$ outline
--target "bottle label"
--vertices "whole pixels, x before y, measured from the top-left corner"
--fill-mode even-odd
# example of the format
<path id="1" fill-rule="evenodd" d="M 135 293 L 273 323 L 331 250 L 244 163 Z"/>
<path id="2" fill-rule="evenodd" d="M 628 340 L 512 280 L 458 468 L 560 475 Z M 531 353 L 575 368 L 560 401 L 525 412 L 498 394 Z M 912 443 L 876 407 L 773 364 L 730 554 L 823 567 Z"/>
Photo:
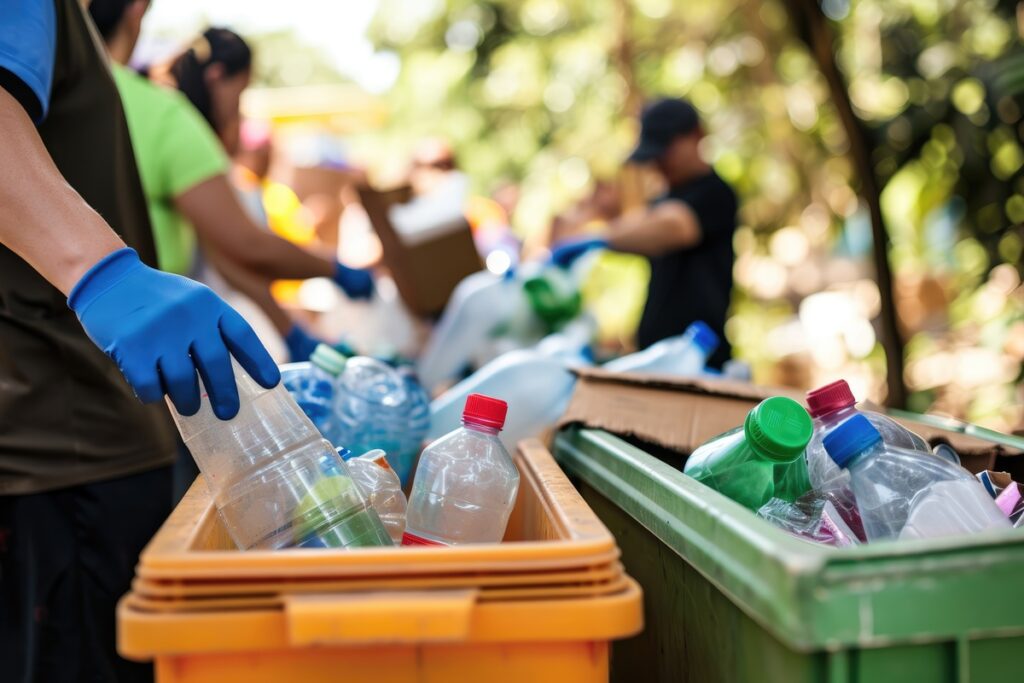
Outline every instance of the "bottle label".
<path id="1" fill-rule="evenodd" d="M 407 532 L 405 532 L 402 537 L 401 545 L 406 546 L 445 546 L 448 545 L 442 542 L 426 538 Z"/>

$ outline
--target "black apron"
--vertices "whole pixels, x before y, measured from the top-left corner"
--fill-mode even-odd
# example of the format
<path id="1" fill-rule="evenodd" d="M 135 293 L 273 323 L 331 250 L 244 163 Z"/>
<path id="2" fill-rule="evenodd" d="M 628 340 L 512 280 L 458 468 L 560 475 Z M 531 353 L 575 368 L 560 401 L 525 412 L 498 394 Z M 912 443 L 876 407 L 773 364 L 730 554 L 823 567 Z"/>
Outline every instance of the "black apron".
<path id="1" fill-rule="evenodd" d="M 32 493 L 114 478 L 170 464 L 175 456 L 173 427 L 164 404 L 142 406 L 112 361 L 89 340 L 63 295 L 12 251 L 0 245 L 0 495 Z M 46 148 L 66 180 L 150 266 L 157 262 L 145 201 L 122 108 L 99 37 L 76 0 L 57 0 L 57 50 L 49 113 L 38 129 Z M 69 236 L 77 226 L 66 225 Z"/>

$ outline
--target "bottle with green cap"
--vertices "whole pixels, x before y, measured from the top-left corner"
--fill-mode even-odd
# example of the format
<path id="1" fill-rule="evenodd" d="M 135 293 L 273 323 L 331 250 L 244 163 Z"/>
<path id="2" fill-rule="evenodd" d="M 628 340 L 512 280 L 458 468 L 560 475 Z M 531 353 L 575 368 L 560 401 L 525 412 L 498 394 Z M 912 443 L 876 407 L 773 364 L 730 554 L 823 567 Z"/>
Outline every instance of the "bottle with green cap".
<path id="1" fill-rule="evenodd" d="M 803 456 L 813 430 L 812 421 L 804 408 L 789 398 L 773 397 L 765 400 L 748 413 L 743 426 L 714 438 L 694 451 L 687 461 L 683 472 L 750 509 L 756 510 L 773 497 L 792 502 L 811 489 Z"/>
<path id="2" fill-rule="evenodd" d="M 333 443 L 336 437 L 337 426 L 333 408 L 334 402 L 335 386 L 338 377 L 344 370 L 347 360 L 346 356 L 326 344 L 318 344 L 308 362 L 293 363 L 281 366 L 282 383 L 324 437 Z"/>

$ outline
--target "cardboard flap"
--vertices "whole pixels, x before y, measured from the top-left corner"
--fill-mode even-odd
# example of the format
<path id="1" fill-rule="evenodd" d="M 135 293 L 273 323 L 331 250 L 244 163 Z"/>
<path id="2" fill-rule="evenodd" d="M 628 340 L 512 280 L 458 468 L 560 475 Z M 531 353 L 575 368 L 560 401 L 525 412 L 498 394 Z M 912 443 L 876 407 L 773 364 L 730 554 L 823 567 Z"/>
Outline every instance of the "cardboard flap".
<path id="1" fill-rule="evenodd" d="M 559 428 L 574 424 L 604 430 L 620 436 L 635 438 L 654 445 L 687 454 L 706 441 L 724 432 L 742 425 L 747 412 L 760 401 L 771 396 L 788 396 L 804 405 L 804 395 L 795 390 L 756 386 L 727 379 L 615 373 L 591 368 L 574 370 L 579 378 L 571 402 L 559 424 Z M 1022 451 L 1003 443 L 921 422 L 901 414 L 896 420 L 932 444 L 946 442 L 960 454 L 966 466 L 973 471 L 992 468 L 997 456 L 1019 455 Z"/>

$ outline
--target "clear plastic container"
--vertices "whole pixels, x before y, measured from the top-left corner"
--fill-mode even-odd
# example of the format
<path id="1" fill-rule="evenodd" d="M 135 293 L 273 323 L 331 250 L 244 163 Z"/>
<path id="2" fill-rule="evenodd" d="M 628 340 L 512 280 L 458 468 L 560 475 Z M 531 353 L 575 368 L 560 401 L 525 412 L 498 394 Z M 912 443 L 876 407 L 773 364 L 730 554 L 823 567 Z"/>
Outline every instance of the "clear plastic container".
<path id="1" fill-rule="evenodd" d="M 718 335 L 703 322 L 698 321 L 691 324 L 682 335 L 662 340 L 643 350 L 605 363 L 602 367 L 607 370 L 617 372 L 655 373 L 684 376 L 698 375 L 703 371 L 711 354 L 716 350 L 720 342 Z"/>
<path id="2" fill-rule="evenodd" d="M 502 539 L 518 492 L 519 473 L 512 459 L 497 436 L 504 423 L 508 407 L 504 401 L 475 394 L 467 398 L 463 415 L 463 426 L 431 444 L 421 455 L 410 497 L 403 545 L 451 545 L 473 543 L 499 543 Z"/>
<path id="3" fill-rule="evenodd" d="M 398 476 L 390 466 L 383 451 L 378 449 L 346 460 L 351 476 L 364 496 L 377 513 L 393 541 L 397 544 L 401 543 L 406 524 L 406 518 L 408 502 Z"/>
<path id="4" fill-rule="evenodd" d="M 969 534 L 994 529 L 1010 528 L 1010 524 L 981 484 L 969 472 L 947 460 L 925 452 L 890 447 L 879 432 L 864 415 L 855 415 L 828 433 L 824 440 L 825 449 L 838 466 L 849 470 L 850 482 L 868 541 L 903 538 L 928 538 Z"/>
<path id="5" fill-rule="evenodd" d="M 379 449 L 386 451 L 389 462 L 401 479 L 408 479 L 419 441 L 412 433 L 410 421 L 410 396 L 406 381 L 395 368 L 381 361 L 367 357 L 358 356 L 348 360 L 335 386 L 336 443 L 358 453 Z M 411 452 L 408 445 L 415 439 L 418 443 Z"/>
<path id="6" fill-rule="evenodd" d="M 463 407 L 471 394 L 481 394 L 500 397 L 510 405 L 501 440 L 507 449 L 512 449 L 521 439 L 537 436 L 554 425 L 564 412 L 571 398 L 576 379 L 567 361 L 560 357 L 546 355 L 534 350 L 518 350 L 509 352 L 492 361 L 442 394 L 431 403 L 431 427 L 428 438 L 433 440 L 458 428 L 463 418 Z"/>
<path id="7" fill-rule="evenodd" d="M 326 344 L 319 344 L 308 361 L 288 364 L 281 367 L 281 383 L 288 391 L 324 437 L 330 441 L 336 439 L 336 423 L 334 413 L 334 386 L 345 365 L 346 357 Z"/>
<path id="8" fill-rule="evenodd" d="M 921 437 L 906 429 L 887 416 L 871 411 L 859 411 L 855 406 L 856 401 L 846 380 L 839 380 L 807 393 L 807 401 L 810 414 L 814 420 L 814 433 L 806 450 L 807 468 L 811 483 L 815 489 L 835 488 L 848 485 L 848 474 L 839 469 L 825 451 L 823 440 L 830 431 L 856 414 L 863 414 L 881 435 L 884 442 L 889 447 L 930 452 L 929 446 Z"/>
<path id="9" fill-rule="evenodd" d="M 685 462 L 684 473 L 755 511 L 773 497 L 792 502 L 810 490 L 803 453 L 812 432 L 811 419 L 803 408 L 793 400 L 783 397 L 773 397 L 763 401 L 748 414 L 743 427 L 725 433 L 696 449 Z"/>
<path id="10" fill-rule="evenodd" d="M 369 506 L 350 479 L 347 468 L 330 443 L 323 438 L 282 384 L 267 390 L 256 383 L 233 361 L 240 402 L 239 414 L 225 422 L 215 417 L 204 389 L 200 409 L 194 416 L 183 416 L 171 410 L 180 434 L 202 472 L 227 529 L 239 549 L 273 549 L 294 546 L 317 547 L 349 547 L 391 545 L 391 540 L 376 513 Z"/>
<path id="11" fill-rule="evenodd" d="M 425 388 L 433 389 L 442 383 L 457 378 L 470 362 L 473 356 L 499 326 L 514 315 L 518 309 L 528 307 L 521 286 L 514 278 L 512 271 L 500 276 L 482 270 L 462 280 L 455 289 L 420 358 L 417 371 Z"/>

